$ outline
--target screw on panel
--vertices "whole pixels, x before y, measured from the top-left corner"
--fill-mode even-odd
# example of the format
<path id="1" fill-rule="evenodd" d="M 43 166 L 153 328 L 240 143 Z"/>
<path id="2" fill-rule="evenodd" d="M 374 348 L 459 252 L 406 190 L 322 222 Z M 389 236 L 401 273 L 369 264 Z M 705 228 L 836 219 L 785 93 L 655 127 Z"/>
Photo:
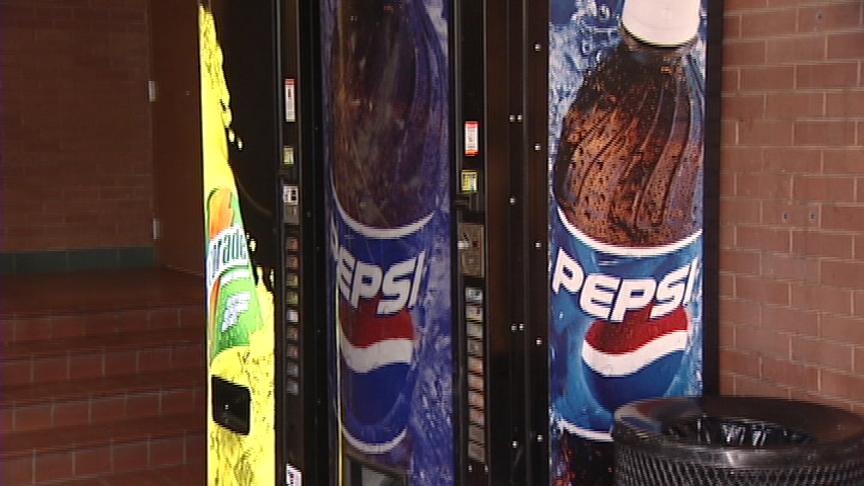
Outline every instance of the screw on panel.
<path id="1" fill-rule="evenodd" d="M 542 338 L 538 337 L 535 340 L 535 345 L 539 347 L 540 345 L 541 347 L 543 342 Z"/>
<path id="2" fill-rule="evenodd" d="M 536 437 L 536 441 L 537 443 L 541 443 L 544 441 L 544 437 L 542 434 L 538 434 Z"/>
<path id="3" fill-rule="evenodd" d="M 517 200 L 516 199 L 515 197 L 511 196 L 509 199 L 509 204 L 511 205 L 515 205 Z"/>
<path id="4" fill-rule="evenodd" d="M 511 115 L 513 114 L 509 115 L 509 121 L 512 123 L 516 121 L 516 115 Z"/>
<path id="5" fill-rule="evenodd" d="M 541 249 L 542 247 L 542 243 L 540 241 L 536 241 L 534 244 L 534 247 L 537 249 Z"/>
<path id="6" fill-rule="evenodd" d="M 511 444 L 511 447 L 514 449 L 518 448 L 519 444 L 518 441 L 514 440 L 513 440 Z"/>
<path id="7" fill-rule="evenodd" d="M 473 465 L 469 464 L 468 463 L 467 469 L 469 473 L 472 472 L 473 472 Z"/>
<path id="8" fill-rule="evenodd" d="M 542 45 L 539 43 L 534 43 L 533 48 L 535 52 L 541 52 L 542 50 Z"/>
<path id="9" fill-rule="evenodd" d="M 510 325 L 510 328 L 511 332 L 516 332 L 517 330 L 517 325 L 514 323 Z"/>
<path id="10" fill-rule="evenodd" d="M 524 117 L 520 114 L 517 114 L 516 117 L 516 121 L 518 122 L 522 122 L 523 118 Z"/>
<path id="11" fill-rule="evenodd" d="M 534 151 L 538 151 L 537 152 L 541 151 L 541 147 L 542 148 L 540 143 L 535 143 L 534 146 Z"/>
<path id="12" fill-rule="evenodd" d="M 521 331 L 519 332 L 524 331 L 525 327 L 524 323 L 518 323 L 518 330 Z"/>

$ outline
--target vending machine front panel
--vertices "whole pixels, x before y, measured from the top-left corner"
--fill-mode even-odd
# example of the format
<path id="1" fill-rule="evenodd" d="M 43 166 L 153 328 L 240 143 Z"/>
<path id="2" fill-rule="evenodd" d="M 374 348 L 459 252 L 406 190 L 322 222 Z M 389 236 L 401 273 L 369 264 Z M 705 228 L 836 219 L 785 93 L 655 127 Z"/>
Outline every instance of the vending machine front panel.
<path id="1" fill-rule="evenodd" d="M 392 2 L 388 1 L 332 0 L 321 3 L 321 60 L 323 89 L 323 142 L 328 231 L 328 315 L 330 334 L 330 388 L 335 426 L 331 448 L 338 485 L 409 484 L 413 485 L 454 485 L 453 406 L 453 362 L 451 284 L 451 205 L 450 80 L 448 55 L 449 1 Z"/>
<path id="2" fill-rule="evenodd" d="M 612 485 L 612 446 L 610 434 L 615 409 L 629 401 L 660 396 L 697 395 L 703 393 L 703 225 L 705 138 L 705 83 L 707 15 L 705 1 L 630 0 L 594 2 L 551 0 L 548 30 L 548 168 L 549 424 L 550 484 Z"/>

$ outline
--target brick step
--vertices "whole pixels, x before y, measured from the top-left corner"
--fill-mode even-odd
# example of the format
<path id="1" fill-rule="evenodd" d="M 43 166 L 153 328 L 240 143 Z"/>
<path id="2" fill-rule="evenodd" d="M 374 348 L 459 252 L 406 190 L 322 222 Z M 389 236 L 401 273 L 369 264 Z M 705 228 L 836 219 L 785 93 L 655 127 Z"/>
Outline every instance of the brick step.
<path id="1" fill-rule="evenodd" d="M 0 429 L 5 433 L 38 430 L 54 427 L 104 423 L 120 419 L 140 418 L 191 412 L 204 409 L 206 392 L 204 388 L 205 372 L 203 368 L 195 368 L 152 372 L 132 375 L 53 383 L 36 386 L 29 384 L 6 387 L 0 403 Z"/>
<path id="2" fill-rule="evenodd" d="M 188 368 L 204 365 L 203 341 L 205 331 L 202 327 L 189 327 L 173 329 L 158 329 L 71 338 L 57 340 L 11 343 L 0 347 L 0 381 L 6 386 L 46 383 L 127 375 L 139 372 Z"/>
<path id="3" fill-rule="evenodd" d="M 194 302 L 186 305 L 177 304 L 165 307 L 157 307 L 145 309 L 127 309 L 104 311 L 41 315 L 13 316 L 0 316 L 0 338 L 3 344 L 7 344 L 41 341 L 53 341 L 64 339 L 148 330 L 190 327 L 200 328 L 204 322 L 203 305 Z"/>
<path id="4" fill-rule="evenodd" d="M 138 471 L 166 466 L 200 463 L 205 456 L 205 414 L 196 413 L 118 421 L 98 426 L 73 426 L 40 431 L 4 433 L 4 445 L 0 453 L 0 484 L 11 486 L 63 484 L 74 479 L 91 478 L 108 474 Z"/>
<path id="5" fill-rule="evenodd" d="M 188 465 L 162 467 L 128 473 L 123 473 L 94 478 L 71 481 L 64 481 L 60 483 L 51 482 L 44 485 L 83 486 L 206 486 L 206 463 L 202 462 Z"/>

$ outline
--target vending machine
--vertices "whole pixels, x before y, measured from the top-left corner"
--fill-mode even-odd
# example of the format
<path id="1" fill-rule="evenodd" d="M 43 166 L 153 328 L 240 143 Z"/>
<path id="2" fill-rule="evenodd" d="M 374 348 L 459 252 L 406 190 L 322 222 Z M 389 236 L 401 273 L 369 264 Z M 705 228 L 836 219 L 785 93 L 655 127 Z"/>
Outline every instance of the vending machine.
<path id="1" fill-rule="evenodd" d="M 315 201 L 320 198 L 312 124 L 316 86 L 311 62 L 313 43 L 300 41 L 310 35 L 311 9 L 293 0 L 244 1 L 240 0 L 208 0 L 199 4 L 201 95 L 207 290 L 208 430 L 208 484 L 228 486 L 326 484 L 326 407 L 324 401 L 324 354 L 314 350 L 322 347 L 325 320 L 316 299 L 324 281 L 314 262 L 323 254 L 323 220 Z"/>
<path id="2" fill-rule="evenodd" d="M 610 432 L 615 407 L 639 398 L 716 392 L 716 206 L 717 54 L 718 6 L 699 0 L 319 0 L 211 0 L 201 4 L 201 58 L 207 236 L 210 484 L 306 484 L 340 486 L 607 485 L 613 478 Z"/>

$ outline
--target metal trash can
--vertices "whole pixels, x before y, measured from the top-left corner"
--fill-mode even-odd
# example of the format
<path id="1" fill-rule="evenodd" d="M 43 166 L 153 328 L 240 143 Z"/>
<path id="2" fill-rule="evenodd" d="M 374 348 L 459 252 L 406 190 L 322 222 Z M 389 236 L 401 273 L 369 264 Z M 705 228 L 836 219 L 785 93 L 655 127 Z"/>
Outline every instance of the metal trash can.
<path id="1" fill-rule="evenodd" d="M 818 486 L 864 486 L 864 417 L 832 407 L 792 400 L 750 397 L 656 398 L 635 402 L 617 409 L 612 437 L 615 445 L 615 485 L 620 486 Z"/>

